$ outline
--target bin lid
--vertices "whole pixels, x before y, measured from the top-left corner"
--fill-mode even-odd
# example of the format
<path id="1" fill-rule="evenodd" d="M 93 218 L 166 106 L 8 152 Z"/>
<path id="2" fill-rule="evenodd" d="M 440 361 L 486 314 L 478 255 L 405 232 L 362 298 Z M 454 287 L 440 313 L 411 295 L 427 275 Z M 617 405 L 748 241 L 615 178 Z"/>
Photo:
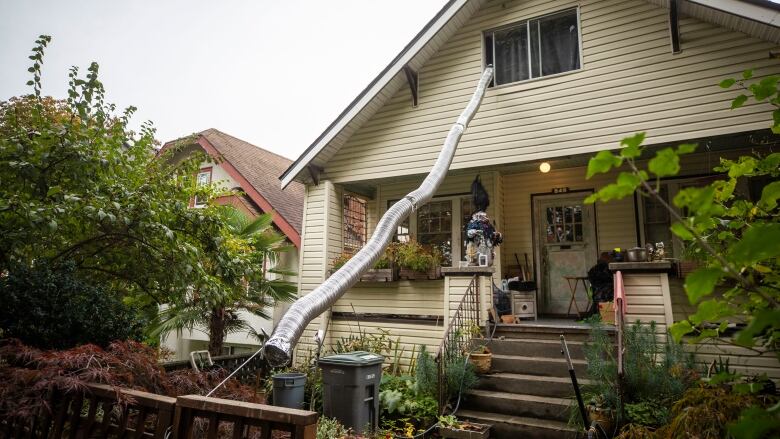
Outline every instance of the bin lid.
<path id="1" fill-rule="evenodd" d="M 381 355 L 364 351 L 354 351 L 354 352 L 332 355 L 320 358 L 319 363 L 324 364 L 344 365 L 363 366 L 378 364 L 384 362 L 384 357 Z"/>

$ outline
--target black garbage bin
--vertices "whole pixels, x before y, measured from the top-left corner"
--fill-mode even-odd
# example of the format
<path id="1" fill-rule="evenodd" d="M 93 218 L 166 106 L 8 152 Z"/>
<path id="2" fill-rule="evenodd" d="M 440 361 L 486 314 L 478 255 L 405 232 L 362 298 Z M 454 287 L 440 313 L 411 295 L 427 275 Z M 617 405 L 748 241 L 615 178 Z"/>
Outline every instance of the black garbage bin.
<path id="1" fill-rule="evenodd" d="M 379 392 L 384 356 L 364 351 L 356 351 L 320 358 L 319 365 L 322 370 L 323 398 L 323 416 L 336 418 L 341 424 L 354 430 L 358 435 L 368 430 L 375 430 L 378 425 L 379 403 Z"/>

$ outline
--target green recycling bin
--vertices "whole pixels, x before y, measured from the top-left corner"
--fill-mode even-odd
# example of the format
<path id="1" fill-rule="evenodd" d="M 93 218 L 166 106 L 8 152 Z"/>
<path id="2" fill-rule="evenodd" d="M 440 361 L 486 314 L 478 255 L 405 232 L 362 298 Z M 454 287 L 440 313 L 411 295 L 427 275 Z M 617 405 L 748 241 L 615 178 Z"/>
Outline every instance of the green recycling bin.
<path id="1" fill-rule="evenodd" d="M 323 397 L 323 416 L 335 418 L 343 425 L 352 429 L 358 434 L 374 430 L 378 427 L 379 404 L 379 393 L 384 356 L 364 351 L 356 351 L 347 353 L 328 356 L 320 359 L 319 364 L 322 371 Z"/>

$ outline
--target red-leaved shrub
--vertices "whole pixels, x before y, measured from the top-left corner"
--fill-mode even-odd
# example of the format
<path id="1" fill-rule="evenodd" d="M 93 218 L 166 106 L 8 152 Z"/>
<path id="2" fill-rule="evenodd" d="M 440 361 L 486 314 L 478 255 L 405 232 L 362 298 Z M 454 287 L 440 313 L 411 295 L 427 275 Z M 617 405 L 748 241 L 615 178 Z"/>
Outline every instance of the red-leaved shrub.
<path id="1" fill-rule="evenodd" d="M 69 393 L 84 391 L 87 383 L 99 383 L 169 396 L 193 394 L 205 395 L 227 376 L 230 371 L 218 370 L 197 373 L 189 369 L 166 372 L 160 365 L 158 352 L 154 349 L 136 341 L 120 341 L 112 343 L 104 350 L 94 345 L 85 345 L 62 351 L 44 351 L 29 347 L 14 339 L 0 340 L 0 419 L 8 417 L 30 417 L 44 409 L 48 410 L 49 398 L 53 391 Z M 251 402 L 262 402 L 255 389 L 231 378 L 211 396 L 221 398 Z"/>

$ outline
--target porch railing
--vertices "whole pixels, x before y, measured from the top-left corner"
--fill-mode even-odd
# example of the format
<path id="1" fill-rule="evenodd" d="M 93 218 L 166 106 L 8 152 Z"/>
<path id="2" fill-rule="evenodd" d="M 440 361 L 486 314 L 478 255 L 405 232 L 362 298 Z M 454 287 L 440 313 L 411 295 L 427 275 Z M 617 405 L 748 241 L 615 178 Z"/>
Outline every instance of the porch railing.
<path id="1" fill-rule="evenodd" d="M 480 316 L 479 302 L 480 302 L 477 276 L 474 276 L 468 286 L 457 308 L 450 318 L 437 354 L 438 374 L 439 410 L 442 415 L 449 401 L 447 369 L 455 361 L 465 361 L 464 356 L 468 354 L 471 347 L 471 341 L 475 334 L 475 328 L 479 328 Z"/>
<path id="2" fill-rule="evenodd" d="M 42 439 L 87 438 L 101 439 L 126 437 L 130 438 L 177 439 L 205 438 L 212 439 L 227 437 L 238 439 L 258 437 L 266 438 L 277 437 L 284 432 L 289 433 L 290 439 L 315 439 L 318 413 L 308 411 L 192 395 L 174 398 L 145 392 L 117 388 L 99 384 L 89 384 L 82 392 L 57 393 L 51 400 L 49 406 L 51 410 L 44 410 L 40 416 L 11 419 L 0 418 L 0 439 L 38 438 Z"/>

